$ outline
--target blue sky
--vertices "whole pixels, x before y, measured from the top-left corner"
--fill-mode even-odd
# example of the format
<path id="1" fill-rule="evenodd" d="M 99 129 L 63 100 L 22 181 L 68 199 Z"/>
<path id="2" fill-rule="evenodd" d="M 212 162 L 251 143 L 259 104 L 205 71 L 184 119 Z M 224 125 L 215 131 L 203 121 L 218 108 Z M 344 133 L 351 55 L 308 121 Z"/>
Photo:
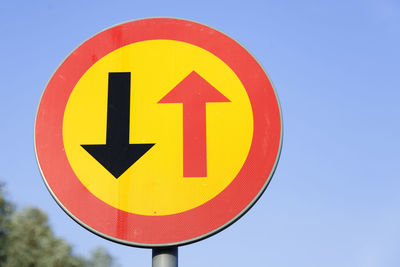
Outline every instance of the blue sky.
<path id="1" fill-rule="evenodd" d="M 42 92 L 48 80 L 57 67 L 70 52 L 89 37 L 112 25 L 138 18 L 161 16 L 186 18 L 207 24 L 230 35 L 247 48 L 262 64 L 273 81 L 281 102 L 284 124 L 284 142 L 280 161 L 273 180 L 260 200 L 243 218 L 221 233 L 203 241 L 180 248 L 180 266 L 332 266 L 353 267 L 400 266 L 400 175 L 399 107 L 400 93 L 399 71 L 400 67 L 400 2 L 392 0 L 336 1 L 175 1 L 6 1 L 0 7 L 0 76 L 1 80 L 0 99 L 0 180 L 6 183 L 10 197 L 20 208 L 29 205 L 39 207 L 48 213 L 50 221 L 57 235 L 66 239 L 73 245 L 76 252 L 84 254 L 99 244 L 106 247 L 117 259 L 122 266 L 151 266 L 151 251 L 112 243 L 90 233 L 74 222 L 57 206 L 45 187 L 36 164 L 33 145 L 33 129 L 36 110 Z"/>

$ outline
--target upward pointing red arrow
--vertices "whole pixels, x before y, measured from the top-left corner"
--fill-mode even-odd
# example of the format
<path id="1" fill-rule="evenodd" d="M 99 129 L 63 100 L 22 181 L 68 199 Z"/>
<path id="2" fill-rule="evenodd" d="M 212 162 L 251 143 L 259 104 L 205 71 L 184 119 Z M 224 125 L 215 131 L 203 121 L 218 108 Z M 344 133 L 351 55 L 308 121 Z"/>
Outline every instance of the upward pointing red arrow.
<path id="1" fill-rule="evenodd" d="M 206 117 L 206 103 L 209 102 L 231 102 L 230 101 L 202 77 L 194 71 L 193 71 L 157 103 L 183 103 L 183 177 L 207 177 L 207 172 Z"/>

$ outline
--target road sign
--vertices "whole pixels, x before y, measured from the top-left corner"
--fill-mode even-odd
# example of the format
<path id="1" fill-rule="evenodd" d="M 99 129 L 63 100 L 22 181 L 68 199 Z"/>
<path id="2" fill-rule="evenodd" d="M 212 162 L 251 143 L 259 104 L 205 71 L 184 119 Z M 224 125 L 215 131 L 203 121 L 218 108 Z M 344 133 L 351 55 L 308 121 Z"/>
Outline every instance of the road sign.
<path id="1" fill-rule="evenodd" d="M 220 231 L 241 217 L 259 198 L 270 181 L 278 161 L 282 140 L 282 120 L 277 96 L 267 75 L 250 53 L 234 40 L 210 27 L 190 21 L 167 18 L 153 18 L 129 22 L 109 28 L 86 41 L 70 54 L 51 77 L 43 93 L 36 117 L 35 134 L 35 146 L 38 163 L 47 187 L 59 205 L 75 220 L 89 230 L 107 239 L 129 245 L 143 247 L 157 247 L 188 244 L 207 237 Z"/>

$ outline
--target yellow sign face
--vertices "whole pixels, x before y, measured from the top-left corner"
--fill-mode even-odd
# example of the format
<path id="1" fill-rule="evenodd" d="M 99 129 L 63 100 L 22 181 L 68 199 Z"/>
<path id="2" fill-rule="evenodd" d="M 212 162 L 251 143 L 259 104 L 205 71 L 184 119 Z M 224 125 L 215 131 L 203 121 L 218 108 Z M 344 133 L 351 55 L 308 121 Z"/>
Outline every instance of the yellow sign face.
<path id="1" fill-rule="evenodd" d="M 130 44 L 117 49 L 100 59 L 88 69 L 75 86 L 68 100 L 64 114 L 62 131 L 65 150 L 70 165 L 82 184 L 97 198 L 118 209 L 140 215 L 156 216 L 180 213 L 197 207 L 212 199 L 226 188 L 238 174 L 248 155 L 253 135 L 253 117 L 251 104 L 243 84 L 229 66 L 213 54 L 197 46 L 183 42 L 171 40 L 149 40 Z M 117 179 L 81 146 L 88 144 L 106 144 L 108 99 L 109 73 L 130 73 L 130 98 L 129 143 L 134 144 L 150 143 L 155 144 Z M 230 101 L 206 103 L 206 177 L 187 177 L 183 171 L 184 167 L 183 104 L 164 104 L 159 101 L 194 71 Z"/>

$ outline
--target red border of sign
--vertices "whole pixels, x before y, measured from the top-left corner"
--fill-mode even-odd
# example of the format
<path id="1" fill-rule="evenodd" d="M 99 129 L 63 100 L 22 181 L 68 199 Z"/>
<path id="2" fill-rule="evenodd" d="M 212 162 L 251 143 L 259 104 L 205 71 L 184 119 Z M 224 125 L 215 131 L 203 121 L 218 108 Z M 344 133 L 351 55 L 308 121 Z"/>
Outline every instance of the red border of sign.
<path id="1" fill-rule="evenodd" d="M 207 237 L 220 231 L 241 217 L 259 198 L 269 183 L 279 158 L 282 139 L 282 123 L 280 109 L 277 97 L 272 85 L 263 69 L 245 48 L 227 36 L 207 26 L 187 20 L 167 18 L 154 18 L 128 22 L 108 29 L 87 40 L 68 56 L 53 75 L 43 93 L 36 117 L 35 134 L 35 146 L 37 158 L 45 183 L 58 204 L 75 220 L 89 230 L 105 238 L 128 245 L 143 247 L 157 247 L 188 244 Z M 249 154 L 242 168 L 230 185 L 214 198 L 200 206 L 178 214 L 159 216 L 138 215 L 123 211 L 109 205 L 99 199 L 86 189 L 76 176 L 71 167 L 65 154 L 62 135 L 62 127 L 64 112 L 71 92 L 81 77 L 95 62 L 116 49 L 132 43 L 155 39 L 165 39 L 186 42 L 200 47 L 214 54 L 226 63 L 237 75 L 246 89 L 253 109 L 254 127 L 254 134 Z"/>

